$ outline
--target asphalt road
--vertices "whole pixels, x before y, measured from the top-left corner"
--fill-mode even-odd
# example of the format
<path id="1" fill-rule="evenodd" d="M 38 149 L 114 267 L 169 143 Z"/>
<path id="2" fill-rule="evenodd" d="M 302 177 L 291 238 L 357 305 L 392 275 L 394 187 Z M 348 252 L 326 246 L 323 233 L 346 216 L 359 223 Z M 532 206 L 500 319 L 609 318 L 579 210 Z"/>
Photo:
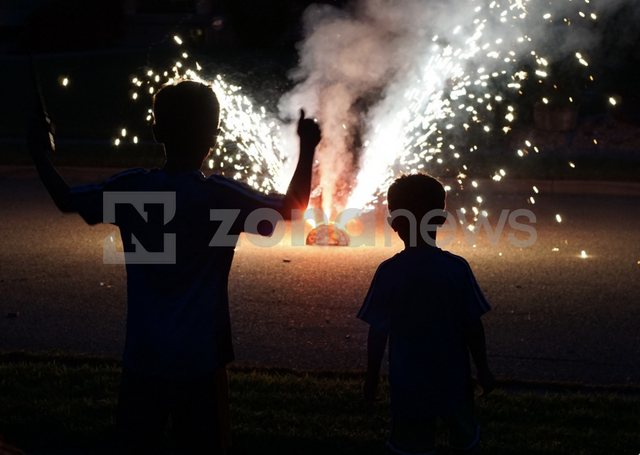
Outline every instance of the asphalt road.
<path id="1" fill-rule="evenodd" d="M 625 194 L 625 188 L 612 190 L 610 194 L 591 194 L 595 184 L 556 185 L 555 191 L 542 181 L 535 205 L 527 205 L 530 182 L 505 186 L 485 192 L 485 207 L 491 216 L 505 209 L 528 208 L 536 214 L 537 242 L 527 249 L 513 246 L 506 235 L 514 230 L 507 226 L 496 247 L 490 245 L 486 233 L 481 233 L 474 247 L 467 244 L 460 230 L 448 249 L 467 258 L 494 309 L 484 317 L 491 365 L 497 375 L 523 379 L 573 381 L 602 384 L 640 383 L 640 243 L 636 237 L 640 223 L 640 194 Z M 110 225 L 86 226 L 78 216 L 59 214 L 30 168 L 0 168 L 0 350 L 57 350 L 119 356 L 123 347 L 126 310 L 126 280 L 124 266 L 102 264 L 102 240 L 115 229 Z M 396 240 L 391 247 L 292 247 L 286 243 L 269 248 L 258 247 L 245 239 L 237 249 L 230 279 L 231 312 L 238 365 L 275 366 L 288 368 L 357 370 L 365 368 L 366 325 L 355 318 L 377 265 L 402 248 Z M 86 171 L 65 169 L 71 184 L 108 176 L 110 171 L 98 170 Z M 450 198 L 451 209 L 463 204 L 464 196 Z M 562 224 L 555 220 L 556 213 L 562 214 Z M 606 184 L 595 193 L 608 192 Z"/>

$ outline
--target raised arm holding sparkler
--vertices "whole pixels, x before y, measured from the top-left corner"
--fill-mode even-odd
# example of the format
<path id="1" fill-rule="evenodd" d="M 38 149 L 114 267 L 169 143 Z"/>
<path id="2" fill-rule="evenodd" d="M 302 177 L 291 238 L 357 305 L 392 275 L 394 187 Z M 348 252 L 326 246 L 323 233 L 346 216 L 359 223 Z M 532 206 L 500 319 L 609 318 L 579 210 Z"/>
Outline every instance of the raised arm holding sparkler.
<path id="1" fill-rule="evenodd" d="M 57 171 L 51 161 L 50 156 L 55 149 L 54 136 L 55 129 L 48 111 L 45 105 L 39 82 L 34 60 L 31 59 L 32 76 L 35 90 L 35 94 L 28 122 L 28 148 L 35 166 L 44 185 L 56 205 L 62 212 L 69 213 L 75 212 L 70 203 L 70 187 Z"/>

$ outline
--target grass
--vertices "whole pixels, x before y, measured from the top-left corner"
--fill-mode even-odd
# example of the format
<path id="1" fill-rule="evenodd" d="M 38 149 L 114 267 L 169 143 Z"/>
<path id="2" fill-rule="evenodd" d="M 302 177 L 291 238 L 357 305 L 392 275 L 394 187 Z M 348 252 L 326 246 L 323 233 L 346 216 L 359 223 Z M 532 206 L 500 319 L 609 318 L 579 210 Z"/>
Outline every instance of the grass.
<path id="1" fill-rule="evenodd" d="M 388 383 L 383 381 L 381 394 L 384 398 L 376 404 L 365 403 L 361 398 L 362 376 L 358 374 L 308 373 L 269 370 L 253 371 L 230 370 L 232 425 L 235 444 L 232 454 L 344 454 L 383 455 L 388 425 Z M 0 432 L 7 442 L 26 450 L 53 449 L 87 450 L 97 453 L 110 453 L 114 447 L 114 420 L 120 365 L 116 359 L 87 357 L 13 353 L 0 356 Z M 579 454 L 583 455 L 610 454 L 636 454 L 640 446 L 640 396 L 599 393 L 579 393 L 544 395 L 537 393 L 512 393 L 499 389 L 487 398 L 477 398 L 478 417 L 483 427 L 484 454 Z M 446 454 L 445 442 L 442 438 L 438 443 Z"/>

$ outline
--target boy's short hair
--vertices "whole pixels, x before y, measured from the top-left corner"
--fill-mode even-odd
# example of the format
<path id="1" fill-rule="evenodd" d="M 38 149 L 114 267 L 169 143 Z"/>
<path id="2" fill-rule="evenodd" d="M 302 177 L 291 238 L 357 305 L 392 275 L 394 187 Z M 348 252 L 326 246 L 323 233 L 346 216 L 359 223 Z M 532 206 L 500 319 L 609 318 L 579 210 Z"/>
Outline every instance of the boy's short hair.
<path id="1" fill-rule="evenodd" d="M 161 129 L 166 140 L 172 142 L 190 142 L 199 141 L 217 134 L 220 115 L 220 107 L 218 99 L 210 85 L 199 82 L 183 80 L 166 85 L 159 90 L 153 97 L 153 112 L 156 125 Z"/>
<path id="2" fill-rule="evenodd" d="M 441 182 L 437 179 L 425 173 L 412 174 L 404 175 L 396 179 L 388 189 L 387 198 L 389 210 L 394 211 L 400 209 L 407 210 L 413 214 L 419 222 L 428 213 L 433 210 L 445 210 L 446 192 Z M 438 218 L 433 217 L 435 222 L 440 224 Z"/>

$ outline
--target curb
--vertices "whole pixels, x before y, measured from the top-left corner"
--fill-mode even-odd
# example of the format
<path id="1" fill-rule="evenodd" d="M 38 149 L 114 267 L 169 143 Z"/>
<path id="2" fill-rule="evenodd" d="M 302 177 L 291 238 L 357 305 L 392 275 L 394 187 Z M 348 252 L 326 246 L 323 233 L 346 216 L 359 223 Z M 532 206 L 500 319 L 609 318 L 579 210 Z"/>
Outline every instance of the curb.
<path id="1" fill-rule="evenodd" d="M 534 186 L 543 194 L 589 195 L 603 195 L 640 196 L 640 183 L 636 182 L 553 180 L 535 180 L 531 179 L 521 180 L 505 180 L 498 182 L 488 179 L 467 179 L 470 187 L 471 180 L 477 181 L 479 189 L 487 189 L 491 192 L 517 193 L 534 195 Z M 69 180 L 71 184 L 88 183 L 100 181 L 127 169 L 125 168 L 102 168 L 61 166 L 57 168 L 63 176 Z M 37 179 L 37 174 L 34 167 L 25 165 L 0 165 L 0 179 Z M 450 178 L 443 178 L 441 182 L 454 188 L 458 187 L 457 180 Z"/>

